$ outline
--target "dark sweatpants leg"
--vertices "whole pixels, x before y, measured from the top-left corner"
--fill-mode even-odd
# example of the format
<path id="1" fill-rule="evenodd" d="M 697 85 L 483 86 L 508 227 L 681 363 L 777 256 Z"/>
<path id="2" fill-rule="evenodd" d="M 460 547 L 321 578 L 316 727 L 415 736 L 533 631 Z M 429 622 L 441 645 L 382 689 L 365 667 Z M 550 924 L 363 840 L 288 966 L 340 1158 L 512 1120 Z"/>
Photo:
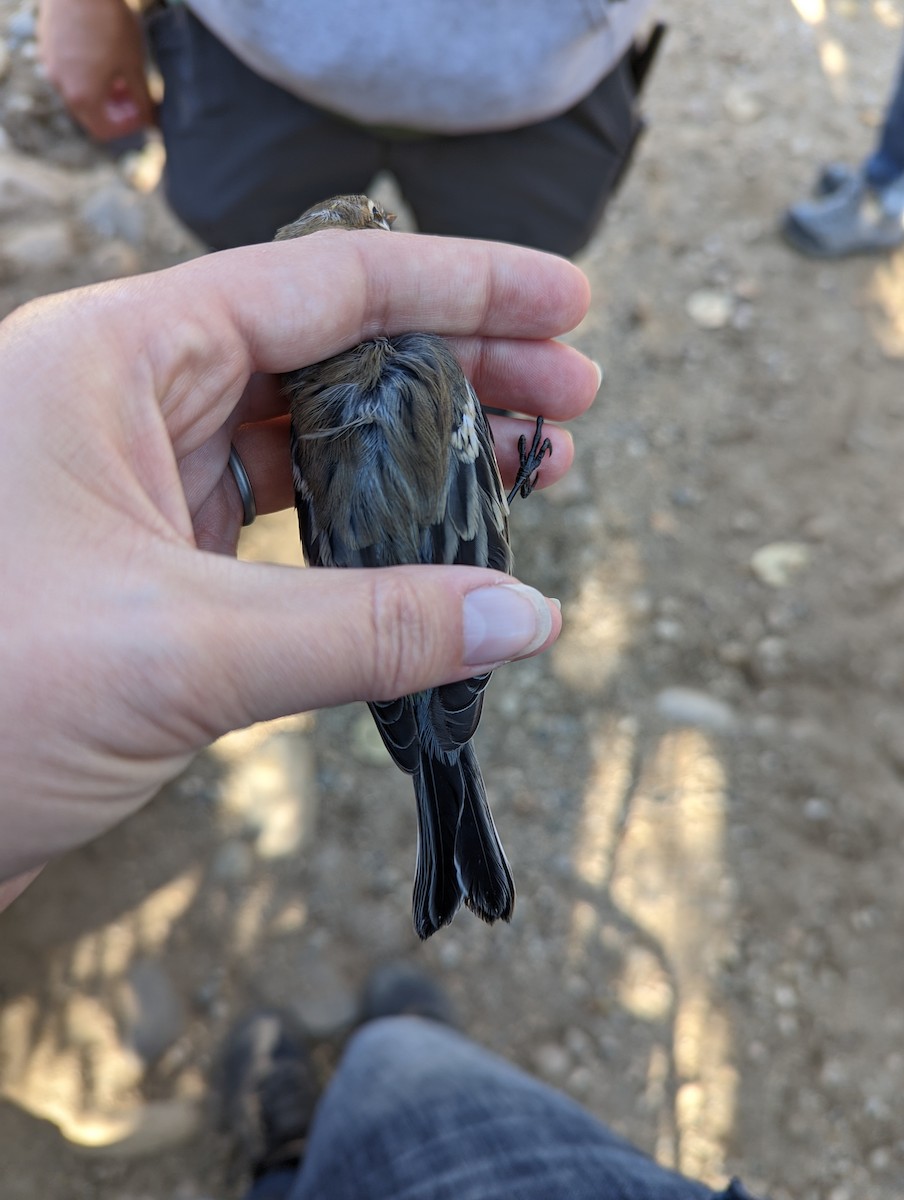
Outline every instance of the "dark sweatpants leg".
<path id="1" fill-rule="evenodd" d="M 186 8 L 179 6 L 156 13 L 148 20 L 148 38 L 166 87 L 160 120 L 167 156 L 164 184 L 169 204 L 184 223 L 211 248 L 218 249 L 271 240 L 278 227 L 294 219 L 308 206 L 335 194 L 364 192 L 381 166 L 381 144 L 365 130 L 324 113 L 256 75 L 211 34 Z"/>

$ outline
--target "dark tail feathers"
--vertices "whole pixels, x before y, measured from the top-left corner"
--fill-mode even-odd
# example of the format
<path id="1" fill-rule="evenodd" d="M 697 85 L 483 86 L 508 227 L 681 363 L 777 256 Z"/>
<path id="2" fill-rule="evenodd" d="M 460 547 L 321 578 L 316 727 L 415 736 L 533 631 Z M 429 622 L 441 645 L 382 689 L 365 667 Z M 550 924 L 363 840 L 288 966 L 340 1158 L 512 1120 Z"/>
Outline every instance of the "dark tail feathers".
<path id="1" fill-rule="evenodd" d="M 449 924 L 463 901 L 479 918 L 491 923 L 498 919 L 511 920 L 515 896 L 514 882 L 492 818 L 480 769 L 471 743 L 465 744 L 454 762 L 445 762 L 421 751 L 420 764 L 413 775 L 418 815 L 418 851 L 413 901 L 414 925 L 420 939 L 426 939 L 443 926 Z"/>

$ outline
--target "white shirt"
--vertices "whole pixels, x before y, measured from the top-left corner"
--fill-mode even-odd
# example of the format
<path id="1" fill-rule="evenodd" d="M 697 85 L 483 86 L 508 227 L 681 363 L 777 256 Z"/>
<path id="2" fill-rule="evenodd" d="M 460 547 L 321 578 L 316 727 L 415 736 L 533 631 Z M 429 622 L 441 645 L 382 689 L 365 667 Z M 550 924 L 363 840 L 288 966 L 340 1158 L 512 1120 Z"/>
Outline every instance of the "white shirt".
<path id="1" fill-rule="evenodd" d="M 457 134 L 520 127 L 566 111 L 585 95 L 615 66 L 635 37 L 654 0 L 316 0 L 186 0 L 193 12 L 235 55 L 258 74 L 315 105 L 367 125 L 398 126 L 426 132 Z"/>

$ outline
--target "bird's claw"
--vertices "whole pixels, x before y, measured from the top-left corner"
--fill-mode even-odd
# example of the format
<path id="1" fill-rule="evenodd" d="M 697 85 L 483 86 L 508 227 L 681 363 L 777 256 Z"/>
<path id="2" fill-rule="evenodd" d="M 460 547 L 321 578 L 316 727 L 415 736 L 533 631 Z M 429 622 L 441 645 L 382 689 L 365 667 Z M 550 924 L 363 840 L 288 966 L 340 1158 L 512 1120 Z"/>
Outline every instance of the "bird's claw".
<path id="1" fill-rule="evenodd" d="M 544 417 L 537 417 L 535 430 L 530 449 L 526 449 L 526 437 L 522 434 L 518 440 L 519 468 L 514 485 L 507 497 L 507 501 L 510 505 L 517 494 L 526 499 L 536 487 L 538 470 L 544 458 L 552 453 L 551 439 L 542 437 Z"/>

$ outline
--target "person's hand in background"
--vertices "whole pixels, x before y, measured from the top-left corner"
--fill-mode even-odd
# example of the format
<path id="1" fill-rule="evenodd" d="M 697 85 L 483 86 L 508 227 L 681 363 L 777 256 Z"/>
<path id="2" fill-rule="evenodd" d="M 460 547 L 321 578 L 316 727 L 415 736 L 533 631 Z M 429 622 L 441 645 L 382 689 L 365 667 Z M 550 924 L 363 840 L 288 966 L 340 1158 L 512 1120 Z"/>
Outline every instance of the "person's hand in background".
<path id="1" fill-rule="evenodd" d="M 531 589 L 503 587 L 509 577 L 477 568 L 420 566 L 344 572 L 295 569 L 233 560 L 243 509 L 226 460 L 235 441 L 249 473 L 261 513 L 291 504 L 286 405 L 270 375 L 322 359 L 371 335 L 417 329 L 447 334 L 484 402 L 561 421 L 584 412 L 596 393 L 598 370 L 577 351 L 549 339 L 577 324 L 589 304 L 586 279 L 566 261 L 510 246 L 366 232 L 334 233 L 207 256 L 169 271 L 50 297 L 22 308 L 0 326 L 0 501 L 7 516 L 0 533 L 6 580 L 0 592 L 0 879 L 9 880 L 102 832 L 144 803 L 200 749 L 228 730 L 267 718 L 357 699 L 386 699 L 463 677 L 549 645 L 561 628 L 557 608 Z M 507 418 L 497 424 L 498 455 L 507 483 L 517 470 L 516 437 L 534 424 Z M 543 483 L 564 475 L 573 456 L 569 434 L 549 426 L 555 450 Z M 484 620 L 480 595 L 493 589 L 498 624 Z"/>
<path id="2" fill-rule="evenodd" d="M 144 39 L 138 16 L 123 0 L 41 0 L 38 24 L 38 38 L 40 54 L 49 78 L 73 116 L 90 135 L 101 142 L 126 136 L 151 125 L 154 120 L 154 108 L 146 76 Z"/>

